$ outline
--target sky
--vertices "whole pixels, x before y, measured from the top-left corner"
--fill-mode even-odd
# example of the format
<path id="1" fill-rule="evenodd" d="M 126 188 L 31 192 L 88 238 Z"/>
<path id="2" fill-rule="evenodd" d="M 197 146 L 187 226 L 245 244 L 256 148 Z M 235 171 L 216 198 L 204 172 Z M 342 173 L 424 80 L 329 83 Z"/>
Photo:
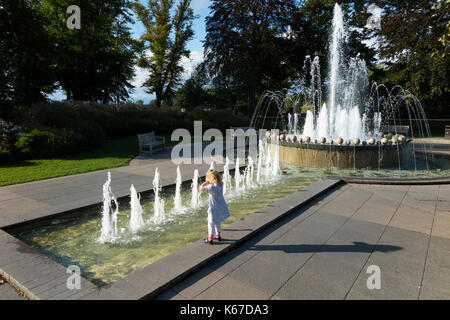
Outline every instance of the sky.
<path id="1" fill-rule="evenodd" d="M 183 58 L 181 62 L 185 69 L 182 79 L 184 80 L 188 79 L 194 67 L 203 60 L 203 42 L 206 32 L 205 19 L 209 12 L 210 0 L 192 0 L 191 7 L 197 17 L 193 23 L 194 36 L 192 40 L 188 42 L 187 47 L 190 51 L 190 58 Z M 135 69 L 135 76 L 132 83 L 135 87 L 134 91 L 129 97 L 135 101 L 142 100 L 146 103 L 148 103 L 156 97 L 152 94 L 148 94 L 141 86 L 148 76 L 148 71 L 145 70 L 136 66 Z M 135 18 L 136 22 L 131 27 L 132 36 L 136 39 L 140 37 L 145 31 L 144 26 Z M 49 95 L 49 98 L 53 100 L 66 100 L 66 95 L 62 90 L 58 90 L 53 95 Z M 140 0 L 145 6 L 147 1 L 145 0 Z"/>

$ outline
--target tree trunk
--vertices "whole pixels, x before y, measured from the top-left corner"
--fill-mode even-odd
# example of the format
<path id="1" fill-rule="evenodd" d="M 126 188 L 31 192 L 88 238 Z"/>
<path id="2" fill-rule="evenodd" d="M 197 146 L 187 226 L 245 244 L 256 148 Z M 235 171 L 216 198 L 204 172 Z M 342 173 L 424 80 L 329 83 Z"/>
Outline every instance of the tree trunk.
<path id="1" fill-rule="evenodd" d="M 157 92 L 156 95 L 156 108 L 159 109 L 161 108 L 162 101 L 161 96 L 161 94 Z"/>

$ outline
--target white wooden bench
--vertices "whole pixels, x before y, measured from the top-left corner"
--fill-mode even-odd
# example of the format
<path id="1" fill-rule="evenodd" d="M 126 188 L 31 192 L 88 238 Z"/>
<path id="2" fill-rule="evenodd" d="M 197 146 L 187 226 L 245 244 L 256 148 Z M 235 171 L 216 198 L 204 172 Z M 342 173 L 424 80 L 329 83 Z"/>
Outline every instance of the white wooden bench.
<path id="1" fill-rule="evenodd" d="M 150 133 L 141 134 L 137 134 L 138 139 L 139 143 L 139 152 L 141 153 L 145 151 L 144 148 L 148 149 L 148 152 L 153 153 L 153 148 L 156 147 L 160 147 L 165 148 L 165 137 L 163 136 L 156 136 L 154 132 L 150 132 Z"/>
<path id="2" fill-rule="evenodd" d="M 391 133 L 396 134 L 394 133 L 400 134 L 404 134 L 402 135 L 408 136 L 409 130 L 409 126 L 400 126 L 388 125 L 384 125 L 386 126 L 381 126 L 380 131 L 383 132 L 387 133 Z"/>

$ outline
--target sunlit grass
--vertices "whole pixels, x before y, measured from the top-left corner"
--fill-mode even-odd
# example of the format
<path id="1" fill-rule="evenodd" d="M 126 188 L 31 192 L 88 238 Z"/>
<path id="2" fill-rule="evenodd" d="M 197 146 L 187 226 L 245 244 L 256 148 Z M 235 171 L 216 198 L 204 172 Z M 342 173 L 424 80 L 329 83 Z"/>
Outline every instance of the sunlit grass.
<path id="1" fill-rule="evenodd" d="M 99 170 L 124 166 L 128 165 L 130 161 L 138 154 L 138 145 L 137 136 L 105 141 L 102 147 L 91 151 L 65 157 L 50 159 L 42 159 L 19 161 L 0 165 L 0 186 L 22 183 L 64 176 L 89 172 Z"/>

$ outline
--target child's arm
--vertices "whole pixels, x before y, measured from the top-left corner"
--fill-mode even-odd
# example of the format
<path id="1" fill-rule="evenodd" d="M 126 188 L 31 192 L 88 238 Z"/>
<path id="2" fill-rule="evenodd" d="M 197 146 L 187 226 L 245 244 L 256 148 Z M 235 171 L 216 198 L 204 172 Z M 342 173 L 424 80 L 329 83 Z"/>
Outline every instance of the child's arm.
<path id="1" fill-rule="evenodd" d="M 206 186 L 210 183 L 207 181 L 206 181 L 200 186 L 200 190 L 203 191 L 207 190 L 206 189 Z"/>

